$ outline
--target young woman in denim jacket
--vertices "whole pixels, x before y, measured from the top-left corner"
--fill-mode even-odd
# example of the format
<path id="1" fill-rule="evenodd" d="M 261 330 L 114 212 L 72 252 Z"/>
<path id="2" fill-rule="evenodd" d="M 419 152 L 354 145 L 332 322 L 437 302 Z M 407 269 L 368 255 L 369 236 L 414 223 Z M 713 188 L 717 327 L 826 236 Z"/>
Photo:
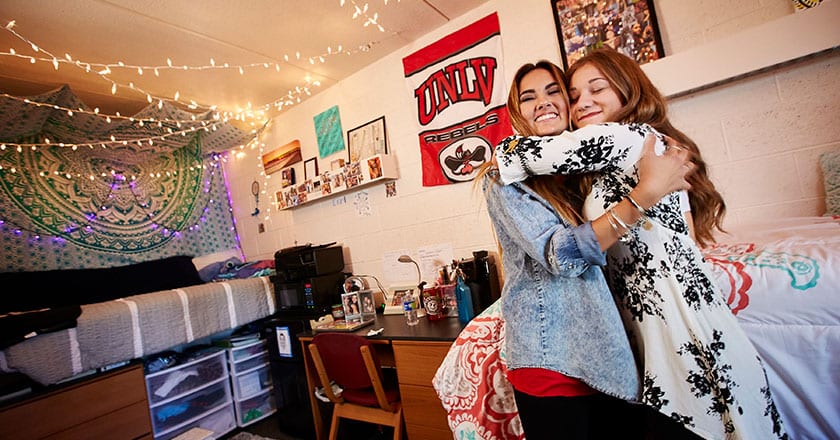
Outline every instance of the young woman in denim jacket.
<path id="1" fill-rule="evenodd" d="M 698 436 L 708 439 L 757 439 L 786 438 L 758 353 L 746 337 L 713 280 L 698 247 L 689 234 L 689 226 L 676 193 L 658 200 L 639 200 L 635 165 L 641 155 L 643 138 L 656 130 L 640 121 L 654 123 L 690 147 L 696 160 L 702 164 L 695 144 L 668 123 L 666 103 L 635 61 L 613 50 L 597 50 L 578 60 L 570 70 L 571 117 L 578 130 L 547 137 L 510 137 L 497 146 L 496 154 L 502 182 L 508 183 L 531 179 L 533 175 L 598 173 L 591 182 L 583 208 L 584 218 L 607 218 L 611 229 L 622 239 L 607 251 L 607 278 L 633 344 L 643 376 L 641 402 L 677 423 L 659 434 L 668 438 Z M 697 237 L 710 238 L 709 220 L 717 224 L 719 216 L 700 210 L 702 221 Z M 710 185 L 691 192 L 720 198 L 703 170 L 701 177 Z M 638 215 L 628 217 L 628 207 Z"/>
<path id="2" fill-rule="evenodd" d="M 579 214 L 583 199 L 576 188 L 576 179 L 557 176 L 533 176 L 509 185 L 499 182 L 496 168 L 487 167 L 482 180 L 487 206 L 501 249 L 504 273 L 501 307 L 505 325 L 505 346 L 508 377 L 515 390 L 515 398 L 525 436 L 529 440 L 544 438 L 632 438 L 635 421 L 626 400 L 636 400 L 640 390 L 639 375 L 630 345 L 619 314 L 602 272 L 606 261 L 604 251 L 619 239 L 605 215 L 585 222 Z M 517 71 L 510 91 L 507 105 L 514 128 L 518 133 L 530 135 L 559 134 L 568 128 L 568 104 L 562 71 L 549 61 L 525 65 Z M 685 178 L 691 167 L 684 152 L 675 149 L 664 155 L 654 156 L 651 141 L 640 164 L 641 179 L 632 193 L 635 199 L 649 207 L 670 192 L 689 188 Z M 641 215 L 629 201 L 618 208 L 629 223 L 639 220 Z"/>

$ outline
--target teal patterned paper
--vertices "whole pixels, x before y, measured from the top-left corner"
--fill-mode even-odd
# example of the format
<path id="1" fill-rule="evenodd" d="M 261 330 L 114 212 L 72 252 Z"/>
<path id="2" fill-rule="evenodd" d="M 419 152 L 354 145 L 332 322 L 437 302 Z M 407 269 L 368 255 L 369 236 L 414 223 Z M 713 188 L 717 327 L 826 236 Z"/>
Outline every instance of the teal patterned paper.
<path id="1" fill-rule="evenodd" d="M 315 116 L 314 121 L 316 132 L 319 152 L 319 156 L 323 158 L 345 149 L 344 137 L 339 114 L 338 106 L 334 106 Z"/>

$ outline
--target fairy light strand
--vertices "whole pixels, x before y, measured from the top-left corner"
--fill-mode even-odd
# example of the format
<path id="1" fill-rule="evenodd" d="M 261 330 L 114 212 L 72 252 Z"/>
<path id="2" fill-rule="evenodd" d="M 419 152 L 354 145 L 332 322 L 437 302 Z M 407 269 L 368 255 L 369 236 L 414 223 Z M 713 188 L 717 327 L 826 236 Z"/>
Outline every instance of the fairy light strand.
<path id="1" fill-rule="evenodd" d="M 132 83 L 124 84 L 112 79 L 109 75 L 116 69 L 132 70 L 141 76 L 146 72 L 151 72 L 158 77 L 161 70 L 194 71 L 217 69 L 235 69 L 243 76 L 246 69 L 257 68 L 273 69 L 280 72 L 281 64 L 276 62 L 264 62 L 233 65 L 226 63 L 217 64 L 214 58 L 210 58 L 210 64 L 197 66 L 177 65 L 168 57 L 166 65 L 140 65 L 128 64 L 121 61 L 114 63 L 96 63 L 76 60 L 68 53 L 62 58 L 41 47 L 15 30 L 15 20 L 10 20 L 4 28 L 18 39 L 28 44 L 35 53 L 45 53 L 47 57 L 19 54 L 13 48 L 8 52 L 0 52 L 0 56 L 8 56 L 26 59 L 32 63 L 45 62 L 52 64 L 57 71 L 60 65 L 65 64 L 77 67 L 100 77 L 111 84 L 111 93 L 116 94 L 119 89 L 126 89 L 144 94 L 148 102 L 165 101 L 183 105 L 192 110 L 202 109 L 216 111 L 217 105 L 202 104 L 192 100 L 187 101 L 180 99 L 180 94 L 176 91 L 174 98 L 157 96 Z M 268 103 L 256 106 L 266 112 L 274 108 L 281 111 L 285 107 L 299 103 L 303 95 L 310 95 L 309 87 L 320 86 L 320 82 L 307 77 L 306 84 L 289 91 L 285 96 Z M 368 52 L 380 41 L 371 41 L 360 45 L 355 49 L 347 49 L 338 44 L 335 51 L 330 45 L 326 51 L 320 54 L 308 57 L 310 64 L 325 63 L 327 58 L 338 55 L 352 55 L 362 52 Z M 355 10 L 353 17 L 364 16 L 366 20 L 362 26 L 374 25 L 382 32 L 386 31 L 378 22 L 378 13 L 367 14 L 369 6 L 366 2 L 362 8 L 354 1 L 350 1 Z M 251 112 L 239 110 L 235 112 L 221 112 L 227 117 L 239 118 Z M 288 54 L 283 57 L 285 63 L 290 63 Z M 301 54 L 297 50 L 295 58 L 301 60 Z M 344 6 L 344 0 L 340 4 Z M 388 4 L 387 0 L 383 3 Z"/>

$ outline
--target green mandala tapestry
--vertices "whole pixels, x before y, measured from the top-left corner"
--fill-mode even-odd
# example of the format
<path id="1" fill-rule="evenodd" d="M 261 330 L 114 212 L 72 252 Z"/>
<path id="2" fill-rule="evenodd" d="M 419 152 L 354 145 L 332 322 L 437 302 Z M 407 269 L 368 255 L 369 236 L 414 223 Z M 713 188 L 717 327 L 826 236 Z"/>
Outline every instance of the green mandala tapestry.
<path id="1" fill-rule="evenodd" d="M 174 121 L 190 121 L 193 115 L 169 106 L 151 106 L 134 117 L 138 119 L 169 122 L 139 124 L 132 120 L 108 121 L 99 115 L 73 114 L 45 106 L 34 106 L 18 100 L 4 99 L 0 102 L 0 137 L 0 219 L 0 249 L 3 255 L 0 271 L 108 267 L 176 255 L 201 255 L 238 246 L 223 174 L 220 164 L 221 151 L 243 142 L 245 133 L 231 127 L 191 130 L 189 124 Z M 65 86 L 56 91 L 29 99 L 64 108 L 86 108 Z M 115 139 L 148 139 L 140 142 L 104 143 Z M 5 144 L 39 145 L 33 148 L 12 147 Z M 193 126 L 207 127 L 198 120 Z M 184 134 L 170 136 L 179 130 Z"/>

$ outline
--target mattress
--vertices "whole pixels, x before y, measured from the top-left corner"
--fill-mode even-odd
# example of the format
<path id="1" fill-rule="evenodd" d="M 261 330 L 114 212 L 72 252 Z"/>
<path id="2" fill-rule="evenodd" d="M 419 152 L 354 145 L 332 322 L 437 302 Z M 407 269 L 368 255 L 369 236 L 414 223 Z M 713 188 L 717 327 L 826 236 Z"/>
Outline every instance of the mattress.
<path id="1" fill-rule="evenodd" d="M 275 312 L 274 290 L 267 276 L 210 283 L 126 297 L 115 300 L 81 306 L 82 312 L 75 327 L 39 335 L 6 348 L 0 352 L 0 370 L 21 372 L 43 385 L 49 385 L 80 374 L 125 361 L 144 357 L 264 318 Z"/>

